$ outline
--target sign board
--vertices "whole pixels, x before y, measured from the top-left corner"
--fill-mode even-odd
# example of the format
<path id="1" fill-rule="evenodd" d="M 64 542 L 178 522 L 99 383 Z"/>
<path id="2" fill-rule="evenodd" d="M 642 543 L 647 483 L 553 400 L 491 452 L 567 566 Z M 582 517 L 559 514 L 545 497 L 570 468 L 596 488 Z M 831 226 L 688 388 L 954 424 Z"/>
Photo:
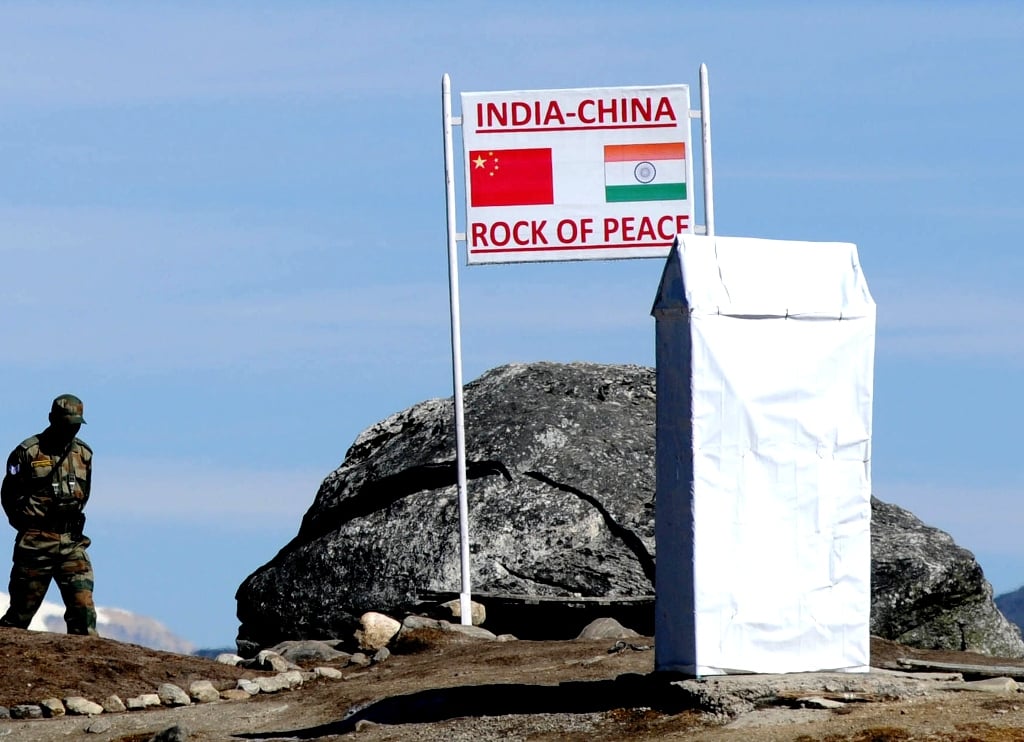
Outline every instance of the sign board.
<path id="1" fill-rule="evenodd" d="M 688 85 L 462 93 L 462 125 L 467 196 L 466 217 L 467 263 L 472 264 L 667 256 L 677 234 L 693 232 L 694 209 Z"/>

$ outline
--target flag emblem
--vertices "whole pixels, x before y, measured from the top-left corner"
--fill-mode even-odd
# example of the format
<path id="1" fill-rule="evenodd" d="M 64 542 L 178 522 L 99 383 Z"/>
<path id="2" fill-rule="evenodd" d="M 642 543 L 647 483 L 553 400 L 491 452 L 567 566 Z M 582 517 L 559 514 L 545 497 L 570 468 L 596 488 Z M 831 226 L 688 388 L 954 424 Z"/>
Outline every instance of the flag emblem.
<path id="1" fill-rule="evenodd" d="M 543 205 L 554 205 L 553 190 L 553 178 L 551 148 L 530 148 L 524 149 L 477 150 L 469 153 L 469 180 L 470 202 L 473 207 Z"/>
<path id="2" fill-rule="evenodd" d="M 687 196 L 686 175 L 685 143 L 672 143 L 604 145 L 605 185 L 606 203 L 641 201 L 685 200 Z"/>

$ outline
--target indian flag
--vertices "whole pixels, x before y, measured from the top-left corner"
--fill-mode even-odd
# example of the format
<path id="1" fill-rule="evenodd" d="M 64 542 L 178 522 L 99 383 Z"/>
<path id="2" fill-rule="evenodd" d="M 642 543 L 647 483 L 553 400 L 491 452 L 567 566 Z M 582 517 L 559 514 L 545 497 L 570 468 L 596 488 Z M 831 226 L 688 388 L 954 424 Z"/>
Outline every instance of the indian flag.
<path id="1" fill-rule="evenodd" d="M 682 200 L 687 198 L 685 144 L 681 142 L 661 143 L 604 145 L 605 183 L 606 203 L 639 201 Z"/>

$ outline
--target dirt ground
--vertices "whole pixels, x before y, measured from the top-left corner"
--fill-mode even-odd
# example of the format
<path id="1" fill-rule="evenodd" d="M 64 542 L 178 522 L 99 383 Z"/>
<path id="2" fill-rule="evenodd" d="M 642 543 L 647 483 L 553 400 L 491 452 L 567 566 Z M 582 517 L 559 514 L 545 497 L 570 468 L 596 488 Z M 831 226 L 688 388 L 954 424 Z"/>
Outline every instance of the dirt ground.
<path id="1" fill-rule="evenodd" d="M 0 720 L 0 742 L 89 739 L 98 742 L 141 742 L 176 724 L 185 729 L 188 740 L 356 740 L 374 742 L 409 740 L 506 740 L 604 742 L 615 740 L 677 740 L 793 742 L 1024 742 L 1024 693 L 967 690 L 965 685 L 920 675 L 919 690 L 896 697 L 831 693 L 835 708 L 815 708 L 800 698 L 780 698 L 736 717 L 712 717 L 704 710 L 674 706 L 653 681 L 653 639 L 641 637 L 615 651 L 613 640 L 467 643 L 425 642 L 368 669 L 329 662 L 343 672 L 344 680 L 318 679 L 297 689 L 240 700 L 86 717 L 75 716 L 35 720 Z M 0 629 L 0 706 L 79 695 L 100 702 L 112 693 L 124 698 L 154 691 L 161 683 L 172 682 L 186 689 L 192 680 L 209 679 L 220 688 L 233 687 L 238 678 L 261 675 L 205 659 L 157 651 L 104 639 Z M 915 650 L 878 639 L 872 641 L 872 666 L 885 667 L 902 658 L 986 665 L 1024 665 L 1024 660 Z"/>

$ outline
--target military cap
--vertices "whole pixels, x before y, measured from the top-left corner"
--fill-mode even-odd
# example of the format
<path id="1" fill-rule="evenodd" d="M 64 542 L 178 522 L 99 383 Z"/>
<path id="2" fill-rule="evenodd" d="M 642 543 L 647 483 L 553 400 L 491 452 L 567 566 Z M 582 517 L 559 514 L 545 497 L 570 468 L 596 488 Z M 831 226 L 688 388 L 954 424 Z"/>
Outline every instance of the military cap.
<path id="1" fill-rule="evenodd" d="M 84 405 L 81 399 L 74 395 L 68 394 L 62 394 L 54 399 L 52 405 L 50 415 L 51 419 L 64 418 L 65 421 L 72 424 L 82 424 L 86 422 L 83 416 L 84 410 Z"/>

